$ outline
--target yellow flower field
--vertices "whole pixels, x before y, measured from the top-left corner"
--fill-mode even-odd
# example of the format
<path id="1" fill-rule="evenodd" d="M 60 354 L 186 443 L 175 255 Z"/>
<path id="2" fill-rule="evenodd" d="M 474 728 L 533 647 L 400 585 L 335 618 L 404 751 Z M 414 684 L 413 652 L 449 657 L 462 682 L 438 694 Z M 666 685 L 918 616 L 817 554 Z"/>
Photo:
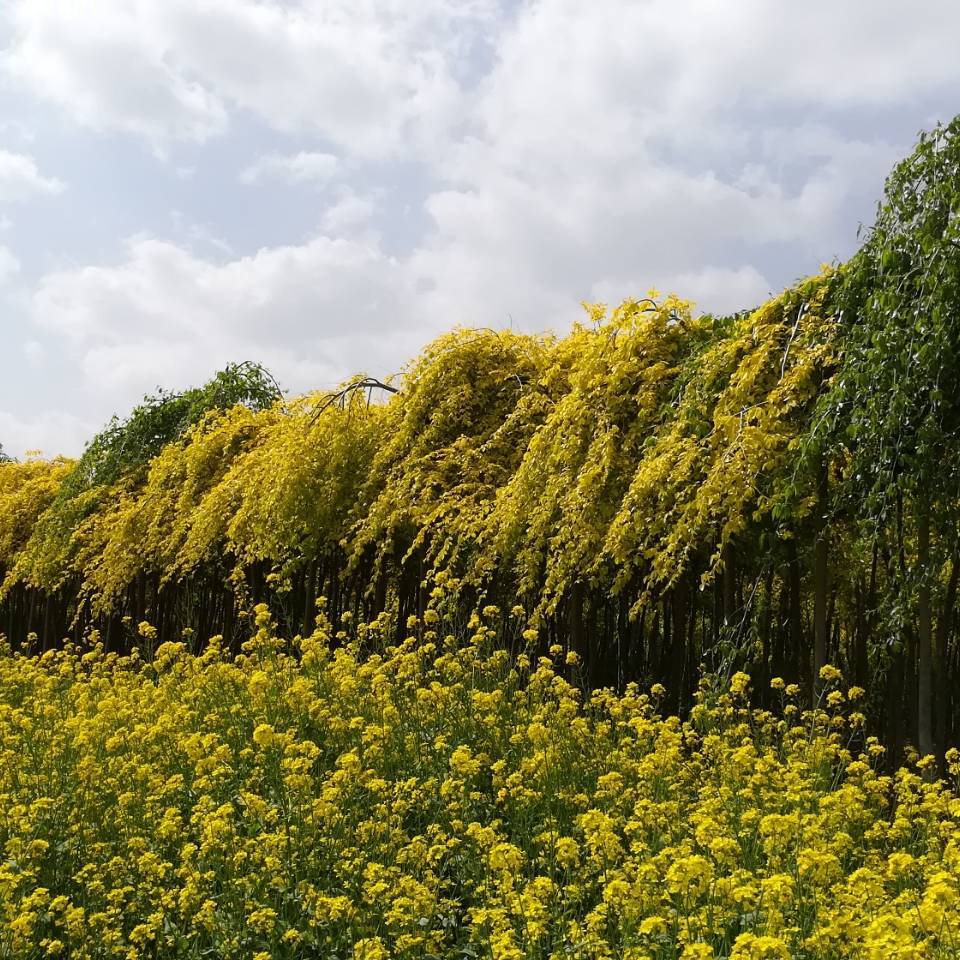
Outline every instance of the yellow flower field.
<path id="1" fill-rule="evenodd" d="M 0 674 L 0 956 L 254 958 L 630 958 L 927 958 L 956 956 L 960 947 L 960 801 L 951 787 L 907 770 L 880 776 L 881 747 L 864 736 L 857 695 L 829 670 L 821 710 L 803 712 L 777 680 L 784 706 L 776 715 L 748 708 L 749 678 L 737 673 L 725 693 L 705 683 L 688 722 L 657 715 L 657 691 L 596 692 L 585 703 L 576 685 L 576 657 L 557 655 L 534 662 L 495 649 L 491 630 L 476 620 L 459 641 L 436 632 L 435 614 L 411 625 L 411 640 L 376 655 L 377 623 L 334 637 L 321 614 L 313 636 L 283 643 L 260 608 L 257 633 L 235 660 L 213 643 L 200 657 L 173 643 L 160 646 L 151 662 L 104 653 L 99 643 L 30 657 L 1 648 Z"/>

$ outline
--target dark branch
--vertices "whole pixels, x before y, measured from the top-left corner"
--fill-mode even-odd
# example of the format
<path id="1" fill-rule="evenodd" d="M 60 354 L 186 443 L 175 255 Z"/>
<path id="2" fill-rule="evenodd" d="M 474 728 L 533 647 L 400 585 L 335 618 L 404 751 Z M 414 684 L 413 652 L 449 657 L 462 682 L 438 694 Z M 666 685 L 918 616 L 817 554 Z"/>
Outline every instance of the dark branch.
<path id="1" fill-rule="evenodd" d="M 311 417 L 310 425 L 312 426 L 324 411 L 335 404 L 339 404 L 343 409 L 347 396 L 358 390 L 365 390 L 380 389 L 396 395 L 400 392 L 398 388 L 372 377 L 365 377 L 348 384 L 339 390 L 327 395 Z"/>

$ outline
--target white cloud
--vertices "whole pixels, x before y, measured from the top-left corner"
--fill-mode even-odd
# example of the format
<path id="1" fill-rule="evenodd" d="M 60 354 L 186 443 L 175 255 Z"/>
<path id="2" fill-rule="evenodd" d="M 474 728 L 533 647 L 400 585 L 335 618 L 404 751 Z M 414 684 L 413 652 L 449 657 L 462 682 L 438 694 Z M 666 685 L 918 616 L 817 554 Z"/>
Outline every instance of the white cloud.
<path id="1" fill-rule="evenodd" d="M 849 179 L 813 176 L 793 193 L 764 178 L 758 190 L 723 181 L 711 171 L 684 173 L 636 153 L 612 159 L 596 172 L 556 171 L 533 184 L 492 147 L 476 146 L 483 159 L 468 189 L 435 193 L 427 204 L 436 230 L 411 258 L 418 275 L 432 278 L 436 286 L 428 296 L 432 311 L 453 323 L 497 324 L 510 318 L 525 329 L 563 328 L 580 313 L 578 303 L 583 298 L 615 299 L 642 293 L 652 285 L 696 300 L 704 310 L 725 311 L 753 305 L 774 285 L 762 269 L 745 258 L 768 246 L 788 245 L 794 262 L 788 275 L 773 282 L 787 282 L 840 250 L 826 245 L 842 242 L 840 210 Z M 855 224 L 843 224 L 852 239 Z"/>
<path id="2" fill-rule="evenodd" d="M 48 457 L 60 454 L 75 455 L 79 454 L 96 429 L 97 424 L 72 414 L 56 411 L 52 411 L 26 417 L 21 417 L 0 409 L 0 441 L 6 454 L 21 458 L 29 451 L 39 451 Z"/>
<path id="3" fill-rule="evenodd" d="M 662 294 L 674 293 L 694 302 L 696 308 L 708 309 L 716 313 L 730 313 L 758 305 L 772 295 L 771 284 L 753 267 L 748 265 L 733 269 L 710 267 L 683 273 L 636 279 L 614 280 L 608 279 L 594 285 L 587 300 L 615 305 L 630 297 L 642 296 L 654 287 Z"/>
<path id="4" fill-rule="evenodd" d="M 350 190 L 341 195 L 337 201 L 324 211 L 320 223 L 321 232 L 329 236 L 338 236 L 353 235 L 359 232 L 366 237 L 377 236 L 370 233 L 370 225 L 378 210 L 378 205 L 374 197 L 355 194 Z"/>
<path id="5" fill-rule="evenodd" d="M 234 251 L 231 245 L 222 237 L 218 235 L 207 225 L 194 222 L 181 210 L 172 210 L 170 214 L 170 221 L 174 231 L 179 236 L 185 238 L 189 249 L 208 247 L 228 256 L 234 256 Z"/>
<path id="6" fill-rule="evenodd" d="M 22 0 L 12 6 L 9 15 L 13 29 L 13 41 L 4 59 L 8 73 L 39 95 L 64 107 L 78 123 L 100 130 L 119 130 L 143 136 L 159 150 L 171 139 L 200 141 L 225 129 L 228 115 L 219 97 L 189 74 L 189 70 L 173 49 L 158 6 L 133 0 L 94 0 L 81 4 L 61 3 L 56 0 Z"/>
<path id="7" fill-rule="evenodd" d="M 420 274 L 434 278 L 433 309 L 455 320 L 486 324 L 510 316 L 527 327 L 562 326 L 577 313 L 576 302 L 598 290 L 635 294 L 626 281 L 673 289 L 712 311 L 750 306 L 764 293 L 853 248 L 858 219 L 869 217 L 890 163 L 910 144 L 852 133 L 845 110 L 854 105 L 874 111 L 954 89 L 960 80 L 960 60 L 946 54 L 950 41 L 921 21 L 903 21 L 901 6 L 886 1 L 863 8 L 873 22 L 868 32 L 852 7 L 839 16 L 824 1 L 784 7 L 753 0 L 734 6 L 701 0 L 644 2 L 552 0 L 527 4 L 502 38 L 495 67 L 486 79 L 476 106 L 476 132 L 438 157 L 438 169 L 451 186 L 433 191 L 426 205 L 435 229 L 412 258 Z M 829 19 L 833 27 L 813 51 L 807 40 L 816 24 Z M 960 7 L 938 1 L 937 12 L 960 30 Z M 890 64 L 878 86 L 875 67 L 889 58 Z"/>
<path id="8" fill-rule="evenodd" d="M 20 201 L 39 194 L 58 194 L 64 189 L 64 184 L 56 178 L 42 176 L 33 158 L 27 155 L 0 149 L 0 202 Z"/>
<path id="9" fill-rule="evenodd" d="M 41 368 L 47 357 L 47 349 L 41 342 L 34 340 L 29 340 L 24 345 L 24 355 L 31 367 L 35 369 Z"/>
<path id="10" fill-rule="evenodd" d="M 902 5 L 894 0 L 861 0 L 845 4 L 841 10 L 827 0 L 785 5 L 751 0 L 726 5 L 712 0 L 646 0 L 642 4 L 616 0 L 537 0 L 525 6 L 513 29 L 503 36 L 484 111 L 489 129 L 496 129 L 507 142 L 550 152 L 566 143 L 606 157 L 613 144 L 592 134 L 616 131 L 628 142 L 678 136 L 692 147 L 705 143 L 735 151 L 749 142 L 737 137 L 725 143 L 713 136 L 731 120 L 748 120 L 751 111 L 769 110 L 756 125 L 777 124 L 777 109 L 889 108 L 897 104 L 910 104 L 929 93 L 951 94 L 960 78 L 960 62 L 953 54 L 953 39 L 960 28 L 960 8 L 950 0 L 932 0 L 924 6 L 924 17 L 904 18 Z"/>
<path id="11" fill-rule="evenodd" d="M 902 4 L 889 0 L 855 0 L 840 11 L 826 0 L 784 6 L 758 0 L 723 5 L 713 0 L 594 0 L 531 0 L 510 13 L 504 0 L 301 0 L 295 3 L 233 0 L 92 0 L 80 5 L 48 0 L 11 0 L 7 15 L 12 39 L 4 57 L 7 71 L 39 96 L 61 104 L 82 125 L 142 135 L 159 149 L 172 140 L 201 140 L 225 130 L 230 111 L 248 111 L 278 131 L 323 135 L 348 152 L 377 157 L 412 148 L 428 160 L 448 141 L 485 123 L 511 144 L 552 149 L 567 143 L 604 154 L 612 145 L 590 134 L 613 130 L 626 139 L 666 137 L 696 148 L 704 143 L 736 150 L 747 142 L 716 121 L 753 110 L 774 113 L 781 108 L 884 109 L 955 89 L 960 72 L 952 41 L 960 29 L 960 8 L 951 0 L 928 0 L 922 17 L 904 18 Z M 478 116 L 473 109 L 477 80 L 491 61 L 497 66 L 480 87 L 489 93 Z"/>
<path id="12" fill-rule="evenodd" d="M 241 172 L 238 179 L 243 183 L 250 185 L 268 179 L 280 179 L 292 184 L 300 184 L 307 183 L 322 186 L 329 182 L 337 171 L 339 165 L 336 156 L 328 153 L 303 151 L 290 155 L 272 154 L 261 157 Z"/>
<path id="13" fill-rule="evenodd" d="M 461 74 L 473 48 L 496 21 L 494 0 L 424 0 L 414 3 L 391 0 L 306 0 L 294 5 L 245 0 L 96 0 L 78 6 L 54 0 L 16 0 L 12 9 L 13 40 L 7 58 L 9 72 L 38 94 L 64 106 L 78 122 L 99 129 L 116 129 L 139 134 L 160 149 L 171 140 L 202 140 L 225 129 L 228 108 L 249 110 L 278 130 L 318 132 L 356 153 L 381 153 L 415 141 L 429 140 L 459 117 Z"/>
<path id="14" fill-rule="evenodd" d="M 19 261 L 6 246 L 0 245 L 0 289 L 20 271 L 21 265 Z"/>
<path id="15" fill-rule="evenodd" d="M 661 278 L 661 288 L 664 292 L 681 291 L 683 297 L 693 300 L 698 307 L 711 310 L 716 313 L 731 313 L 758 305 L 775 293 L 769 281 L 752 266 L 747 265 L 734 269 L 724 269 L 713 267 L 706 267 L 701 270 Z"/>
<path id="16" fill-rule="evenodd" d="M 101 409 L 123 411 L 147 389 L 196 382 L 230 359 L 262 359 L 293 389 L 331 383 L 353 370 L 394 371 L 432 335 L 457 323 L 561 329 L 581 314 L 580 299 L 618 300 L 656 286 L 696 300 L 703 310 L 727 311 L 750 306 L 825 260 L 850 253 L 859 219 L 869 219 L 886 170 L 937 110 L 952 112 L 960 75 L 953 39 L 960 31 L 960 4 L 930 0 L 922 17 L 906 17 L 892 0 L 782 5 L 759 0 L 724 5 L 714 0 L 523 0 L 306 0 L 94 0 L 81 6 L 50 0 L 10 0 L 11 44 L 4 56 L 9 74 L 89 128 L 134 134 L 161 152 L 182 141 L 204 141 L 234 126 L 235 138 L 202 148 L 183 147 L 171 169 L 181 177 L 164 205 L 145 203 L 122 222 L 151 228 L 111 261 L 92 264 L 83 250 L 52 250 L 50 262 L 78 264 L 43 275 L 29 302 L 38 343 L 46 338 Z M 238 186 L 237 170 L 242 183 L 278 182 L 328 188 L 306 222 L 281 203 L 245 219 L 235 212 L 261 199 Z M 54 191 L 63 185 L 21 165 L 16 195 Z M 110 162 L 115 140 L 103 137 L 103 154 Z M 17 236 L 25 275 L 35 274 Z"/>
<path id="17" fill-rule="evenodd" d="M 32 317 L 40 328 L 69 342 L 90 391 L 133 399 L 148 385 L 182 386 L 206 379 L 214 369 L 232 360 L 255 359 L 267 364 L 285 383 L 298 390 L 337 381 L 352 371 L 367 369 L 383 373 L 393 371 L 432 331 L 416 319 L 412 287 L 402 265 L 375 247 L 358 242 L 320 236 L 303 245 L 262 249 L 252 256 L 216 264 L 172 243 L 141 237 L 130 240 L 126 259 L 117 265 L 79 268 L 46 275 L 32 297 Z"/>

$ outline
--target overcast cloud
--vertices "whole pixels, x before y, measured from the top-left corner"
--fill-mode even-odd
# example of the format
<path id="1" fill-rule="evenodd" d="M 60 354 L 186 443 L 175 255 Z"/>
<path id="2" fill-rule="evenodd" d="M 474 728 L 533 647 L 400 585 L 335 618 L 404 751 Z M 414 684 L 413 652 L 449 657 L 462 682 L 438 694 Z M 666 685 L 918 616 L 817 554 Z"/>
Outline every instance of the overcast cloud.
<path id="1" fill-rule="evenodd" d="M 141 0 L 7 0 L 0 16 L 0 441 L 9 452 L 78 453 L 97 427 L 153 389 L 199 383 L 228 361 L 260 360 L 292 391 L 332 385 L 353 372 L 396 372 L 434 335 L 457 324 L 562 331 L 581 315 L 580 300 L 617 301 L 655 287 L 695 299 L 706 311 L 745 308 L 855 248 L 859 223 L 870 222 L 886 171 L 909 150 L 917 131 L 960 111 L 960 4 L 930 0 L 909 13 L 891 0 L 852 0 L 846 3 L 695 0 Z"/>

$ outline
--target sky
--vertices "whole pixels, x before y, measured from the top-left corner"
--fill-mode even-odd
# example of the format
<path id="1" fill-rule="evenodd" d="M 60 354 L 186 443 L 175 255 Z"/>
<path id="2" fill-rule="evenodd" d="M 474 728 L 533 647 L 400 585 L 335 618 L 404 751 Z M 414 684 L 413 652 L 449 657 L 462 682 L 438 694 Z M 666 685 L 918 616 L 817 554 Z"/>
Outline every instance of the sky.
<path id="1" fill-rule="evenodd" d="M 0 443 L 8 453 L 76 454 L 112 413 L 125 414 L 145 393 L 199 384 L 230 361 L 259 360 L 291 393 L 334 386 L 352 373 L 395 374 L 433 337 L 458 325 L 562 332 L 583 315 L 581 301 L 616 303 L 654 288 L 695 300 L 700 310 L 731 311 L 749 307 L 857 248 L 858 227 L 871 222 L 887 171 L 923 130 L 960 112 L 960 3 L 926 0 L 909 13 L 892 0 L 736 0 L 124 0 L 4 0 L 0 5 Z"/>

